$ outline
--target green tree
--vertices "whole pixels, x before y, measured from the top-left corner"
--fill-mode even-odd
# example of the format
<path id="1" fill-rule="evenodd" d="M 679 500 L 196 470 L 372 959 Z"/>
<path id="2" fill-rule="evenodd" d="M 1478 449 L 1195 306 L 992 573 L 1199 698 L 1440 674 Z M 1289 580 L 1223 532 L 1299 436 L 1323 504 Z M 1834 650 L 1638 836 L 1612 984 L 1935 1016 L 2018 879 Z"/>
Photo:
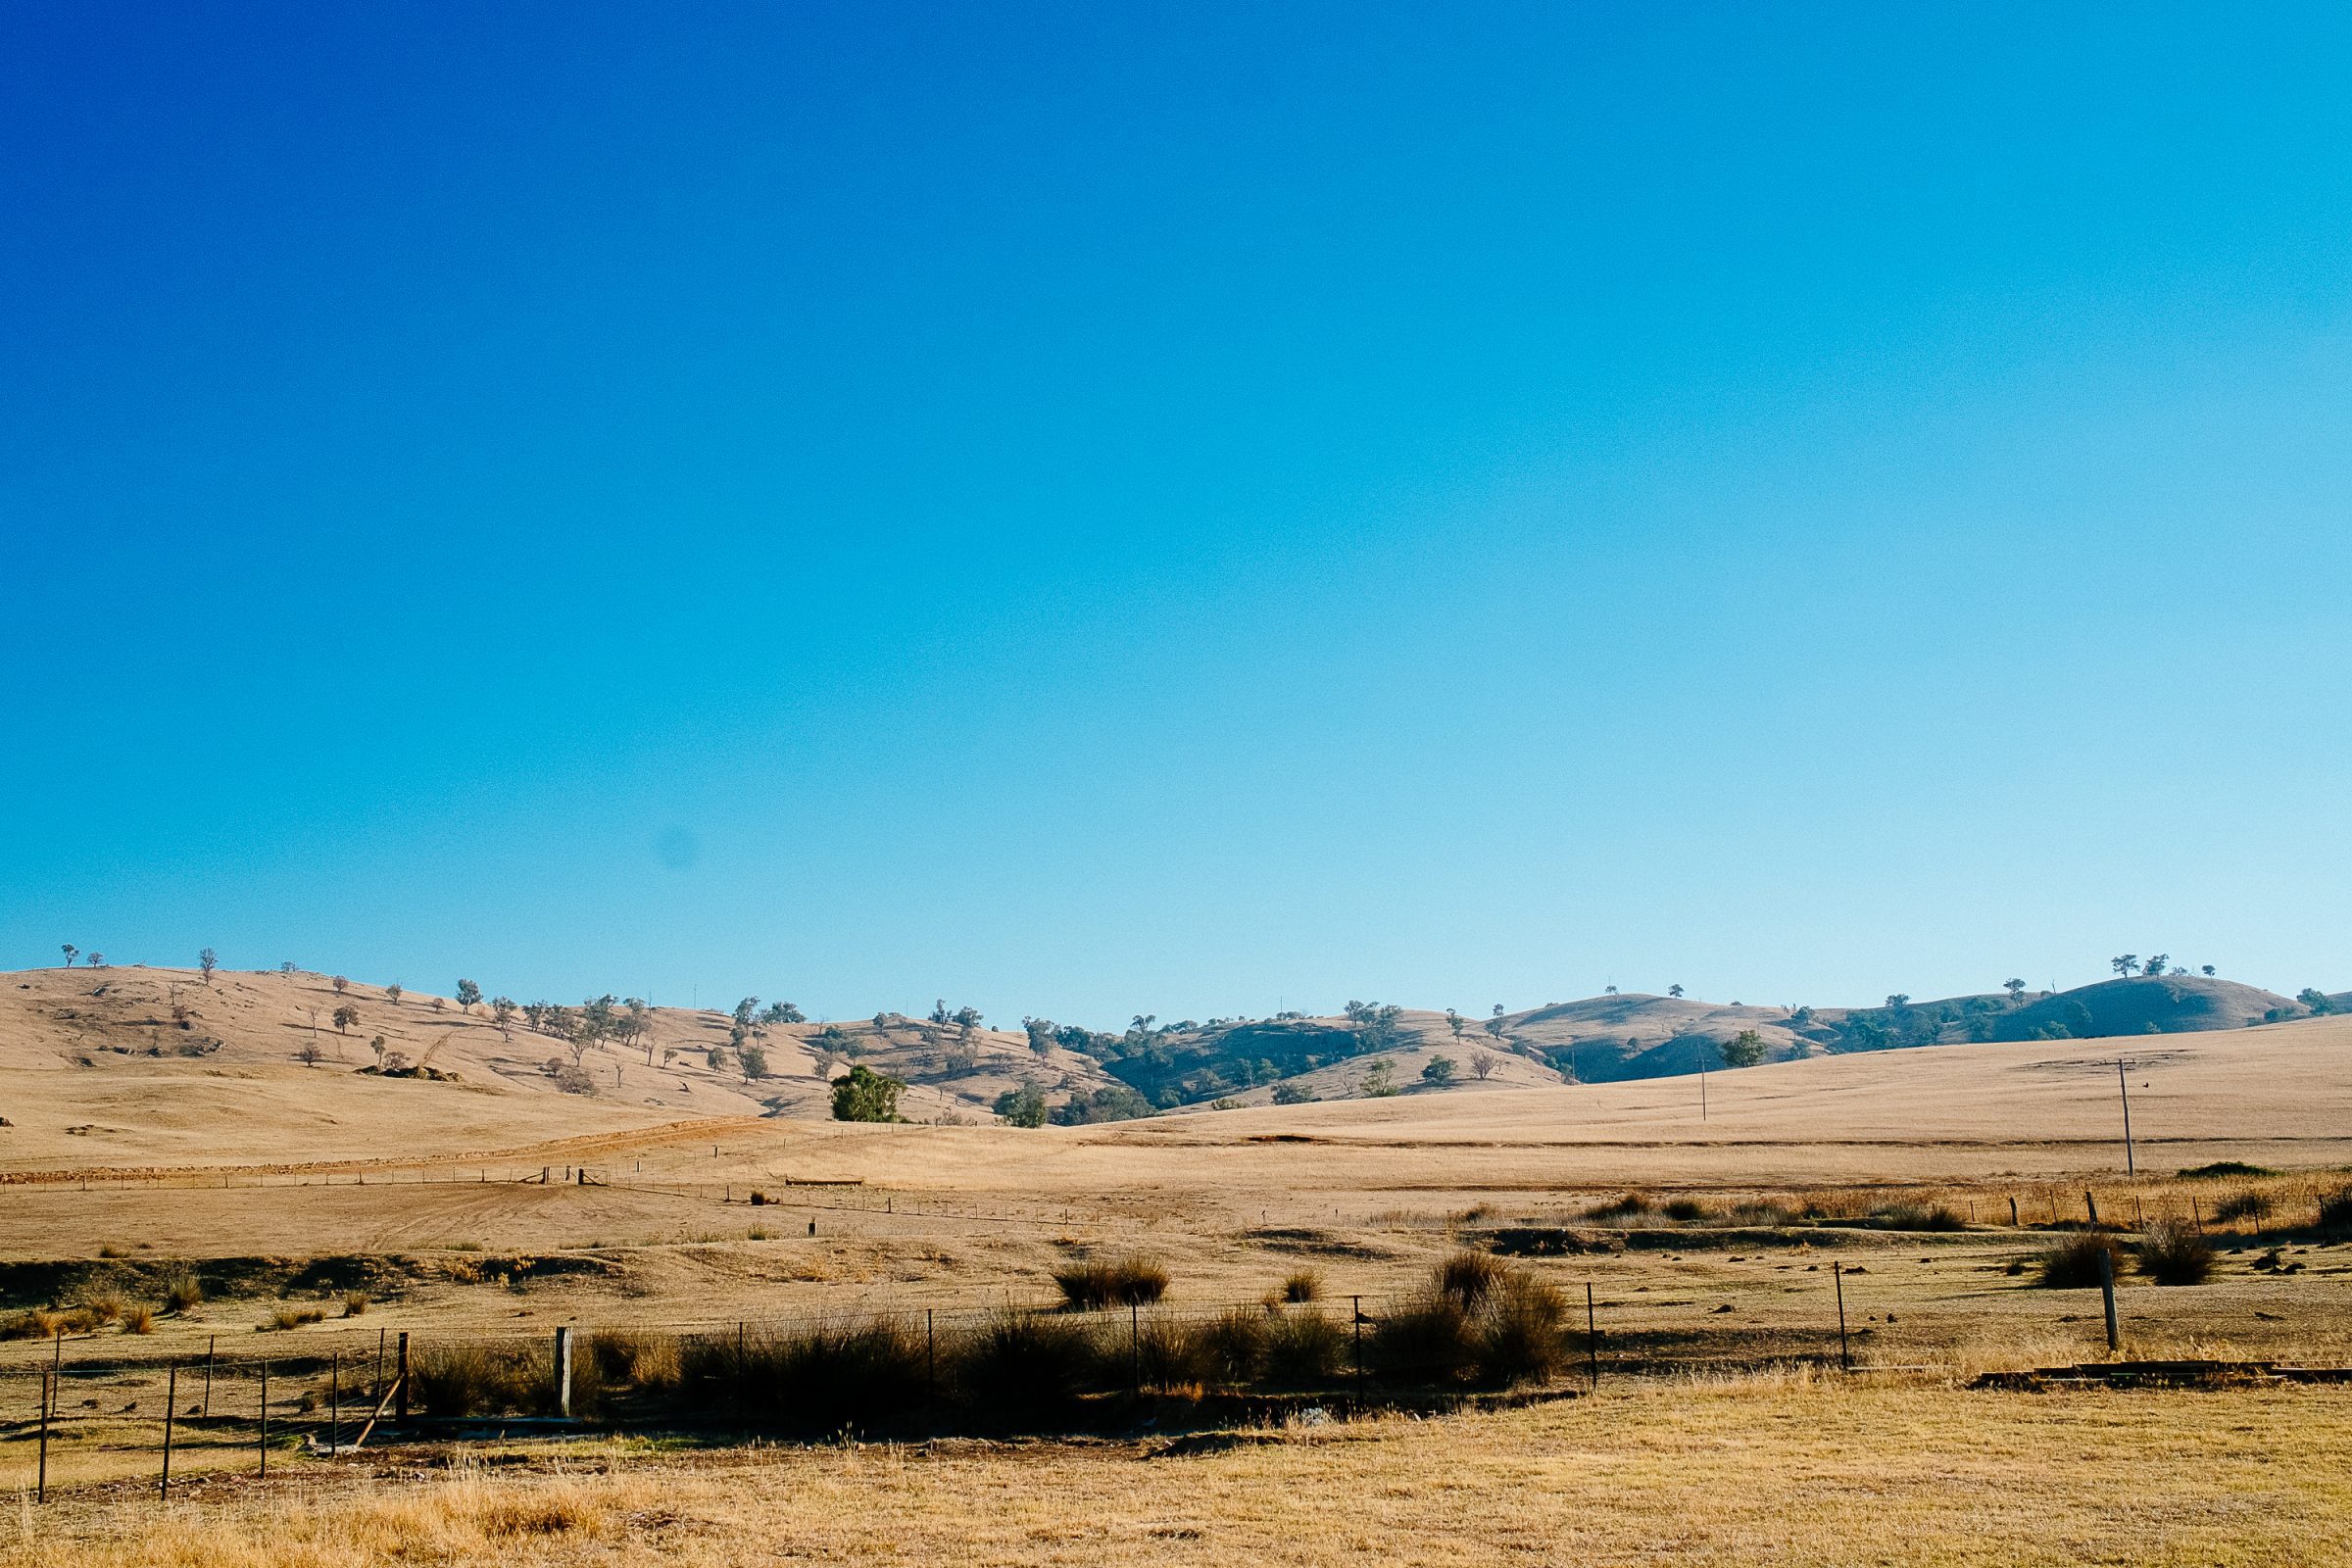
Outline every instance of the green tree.
<path id="1" fill-rule="evenodd" d="M 461 978 L 457 983 L 455 996 L 462 1009 L 469 1011 L 472 1006 L 479 1004 L 483 999 L 481 988 L 473 980 Z"/>
<path id="2" fill-rule="evenodd" d="M 1368 1098 L 1388 1098 L 1396 1094 L 1394 1063 L 1385 1057 L 1374 1060 L 1366 1069 L 1361 1080 L 1362 1091 Z"/>
<path id="3" fill-rule="evenodd" d="M 359 1022 L 360 1014 L 356 1006 L 348 1004 L 336 1006 L 332 1011 L 331 1018 L 339 1034 L 346 1033 L 350 1025 Z"/>
<path id="4" fill-rule="evenodd" d="M 207 947 L 200 952 L 198 962 L 201 974 L 206 984 L 213 984 L 212 977 L 218 966 L 218 959 L 214 949 Z"/>
<path id="5" fill-rule="evenodd" d="M 2316 988 L 2306 988 L 2295 998 L 2315 1014 L 2328 1014 L 2338 1010 L 2332 999 Z"/>
<path id="6" fill-rule="evenodd" d="M 2026 982 L 2021 978 L 2013 977 L 2003 982 L 2003 987 L 2007 994 L 2013 1006 L 2022 1004 L 2022 1000 L 2026 987 Z"/>
<path id="7" fill-rule="evenodd" d="M 1765 1059 L 1767 1048 L 1759 1032 L 1753 1029 L 1746 1029 L 1739 1032 L 1733 1040 L 1722 1047 L 1722 1054 L 1727 1065 L 1735 1068 L 1754 1066 Z"/>
<path id="8" fill-rule="evenodd" d="M 2119 976 L 2129 977 L 2138 972 L 2138 957 L 2133 955 L 2122 955 L 2111 958 L 2111 966 Z"/>
<path id="9" fill-rule="evenodd" d="M 1043 1089 L 1033 1081 L 1024 1081 L 1018 1088 L 1003 1092 L 994 1102 L 995 1113 L 1013 1126 L 1025 1128 L 1035 1128 L 1045 1126 L 1048 1115 L 1048 1107 Z"/>
<path id="10" fill-rule="evenodd" d="M 744 1078 L 749 1082 L 766 1078 L 770 1069 L 764 1047 L 757 1044 L 746 1044 L 739 1049 L 737 1054 Z"/>
<path id="11" fill-rule="evenodd" d="M 1448 1056 L 1439 1055 L 1433 1057 L 1425 1063 L 1420 1075 L 1424 1082 L 1433 1087 L 1441 1089 L 1450 1087 L 1454 1081 L 1457 1069 L 1456 1063 Z"/>
<path id="12" fill-rule="evenodd" d="M 1458 1045 L 1464 1032 L 1465 1020 L 1457 1010 L 1448 1006 L 1446 1010 L 1446 1021 L 1453 1039 Z"/>
<path id="13" fill-rule="evenodd" d="M 1678 983 L 1670 985 L 1667 993 L 1671 998 L 1680 999 L 1684 997 L 1685 993 L 1684 987 Z"/>
<path id="14" fill-rule="evenodd" d="M 2143 966 L 2143 972 L 2149 976 L 2159 976 L 2164 974 L 2170 961 L 2170 955 L 2160 953 L 2148 958 Z"/>
<path id="15" fill-rule="evenodd" d="M 761 1021 L 772 1025 L 805 1023 L 806 1015 L 796 1005 L 788 1002 L 776 1002 L 770 1004 L 761 1014 Z"/>
<path id="16" fill-rule="evenodd" d="M 502 1035 L 511 1038 L 511 1023 L 517 1010 L 516 1004 L 509 998 L 501 996 L 492 1001 L 490 1004 L 493 1018 Z"/>
<path id="17" fill-rule="evenodd" d="M 399 1005 L 402 998 L 404 989 L 400 982 L 394 980 L 384 988 L 385 996 L 392 1004 Z"/>
<path id="18" fill-rule="evenodd" d="M 1309 1090 L 1293 1081 L 1285 1081 L 1275 1085 L 1271 1095 L 1274 1103 L 1287 1105 L 1313 1102 L 1315 1097 Z"/>
<path id="19" fill-rule="evenodd" d="M 71 968 L 79 953 L 77 946 L 70 943 L 61 944 L 61 950 L 64 956 L 66 967 Z"/>
<path id="20" fill-rule="evenodd" d="M 834 1119 L 858 1122 L 896 1122 L 902 1119 L 898 1113 L 898 1098 L 906 1086 L 901 1079 L 874 1072 L 862 1064 L 856 1064 L 847 1074 L 832 1081 L 832 1112 Z"/>

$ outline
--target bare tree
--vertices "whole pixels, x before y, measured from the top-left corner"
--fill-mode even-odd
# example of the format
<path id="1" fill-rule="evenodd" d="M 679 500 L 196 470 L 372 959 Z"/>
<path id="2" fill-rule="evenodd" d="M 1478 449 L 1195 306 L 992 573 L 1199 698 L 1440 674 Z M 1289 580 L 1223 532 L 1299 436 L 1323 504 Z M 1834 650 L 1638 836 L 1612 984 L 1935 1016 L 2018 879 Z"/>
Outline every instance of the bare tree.
<path id="1" fill-rule="evenodd" d="M 331 986 L 337 994 L 346 994 L 350 985 L 347 977 L 338 974 L 331 978 Z"/>
<path id="2" fill-rule="evenodd" d="M 509 998 L 502 996 L 493 1000 L 490 1004 L 493 1018 L 503 1037 L 511 1038 L 511 1022 L 516 1011 L 516 1004 Z"/>
<path id="3" fill-rule="evenodd" d="M 1499 1062 L 1499 1057 L 1493 1053 L 1484 1049 L 1479 1049 L 1471 1053 L 1469 1059 L 1472 1075 L 1482 1083 L 1487 1080 Z"/>
<path id="4" fill-rule="evenodd" d="M 323 1054 L 315 1040 L 305 1041 L 295 1054 L 297 1059 L 307 1066 L 315 1067 L 322 1058 Z"/>
<path id="5" fill-rule="evenodd" d="M 218 966 L 218 958 L 214 949 L 207 947 L 200 952 L 198 963 L 201 974 L 206 984 L 212 984 L 214 973 Z"/>
<path id="6" fill-rule="evenodd" d="M 85 966 L 89 968 L 103 968 L 108 963 L 105 955 L 100 952 L 93 951 L 84 958 Z"/>

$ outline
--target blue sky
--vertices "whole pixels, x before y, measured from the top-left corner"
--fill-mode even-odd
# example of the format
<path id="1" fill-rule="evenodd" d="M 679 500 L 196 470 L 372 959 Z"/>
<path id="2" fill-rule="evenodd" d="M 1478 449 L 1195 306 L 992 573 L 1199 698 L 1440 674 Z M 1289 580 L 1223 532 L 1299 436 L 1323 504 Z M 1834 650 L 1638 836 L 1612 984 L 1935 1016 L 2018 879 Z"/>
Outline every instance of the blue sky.
<path id="1" fill-rule="evenodd" d="M 515 996 L 788 997 L 820 1015 L 955 1001 L 1099 1024 L 1384 1000 L 1480 1009 L 1678 983 L 1712 999 L 1825 1004 L 2099 977 L 2111 953 L 2163 951 L 2270 987 L 2350 986 L 2352 633 L 2352 26 L 2338 7 L 499 7 L 302 6 L 19 12 L 0 59 L 0 963 L 50 962 L 65 940 L 123 961 L 301 964 L 446 990 L 461 972 Z"/>

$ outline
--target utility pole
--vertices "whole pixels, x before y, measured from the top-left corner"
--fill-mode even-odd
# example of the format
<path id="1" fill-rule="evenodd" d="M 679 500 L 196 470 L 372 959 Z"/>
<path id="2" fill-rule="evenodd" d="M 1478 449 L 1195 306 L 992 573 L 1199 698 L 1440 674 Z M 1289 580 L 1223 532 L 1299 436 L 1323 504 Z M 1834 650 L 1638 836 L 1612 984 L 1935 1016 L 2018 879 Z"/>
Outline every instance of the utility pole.
<path id="1" fill-rule="evenodd" d="M 2122 1099 L 2123 1126 L 2127 1156 L 2127 1175 L 2135 1178 L 2135 1158 L 2132 1132 L 2127 1074 L 2127 1062 L 2120 1057 L 2118 1061 L 2119 1089 Z"/>

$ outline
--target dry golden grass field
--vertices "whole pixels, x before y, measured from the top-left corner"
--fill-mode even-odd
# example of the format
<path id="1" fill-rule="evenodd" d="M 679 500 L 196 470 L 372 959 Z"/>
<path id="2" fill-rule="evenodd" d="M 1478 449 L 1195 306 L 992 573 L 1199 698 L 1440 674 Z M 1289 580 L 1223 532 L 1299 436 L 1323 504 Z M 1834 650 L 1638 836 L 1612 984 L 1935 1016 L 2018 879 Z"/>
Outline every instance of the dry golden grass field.
<path id="1" fill-rule="evenodd" d="M 257 1009 L 201 1056 L 97 1050 L 153 1006 L 74 1042 L 52 995 L 0 1040 L 0 1283 L 18 1337 L 0 1343 L 0 1474 L 32 1479 L 39 1364 L 69 1368 L 49 1453 L 50 1501 L 17 1510 L 10 1562 L 683 1561 L 2323 1561 L 2343 1551 L 2352 1389 L 2295 1386 L 2023 1395 L 1967 1389 L 1978 1371 L 2105 1358 L 2098 1292 L 2034 1288 L 2034 1259 L 2092 1203 L 2130 1238 L 2159 1219 L 2202 1225 L 2220 1250 L 2210 1282 L 2172 1289 L 2128 1272 L 2118 1293 L 2126 1354 L 2352 1364 L 2352 1247 L 2314 1224 L 2320 1199 L 2352 1181 L 2352 1020 L 2326 1018 L 2195 1036 L 1930 1048 L 1716 1072 L 1688 1078 L 1589 1086 L 1510 1081 L 1383 1099 L 1208 1111 L 1091 1127 L 832 1124 L 756 1100 L 695 1065 L 650 1068 L 636 1103 L 552 1092 L 522 1046 L 410 996 L 398 1007 L 416 1037 L 446 1027 L 459 1083 L 378 1077 L 237 1045 L 272 1028 L 307 1038 L 301 977 L 245 977 L 210 1004 Z M 1463 1245 L 1509 1253 L 1597 1319 L 1600 1394 L 1523 1408 L 1241 1428 L 1183 1447 L 1133 1430 L 1083 1441 L 761 1447 L 564 1437 L 484 1446 L 411 1443 L 341 1458 L 280 1451 L 266 1490 L 252 1480 L 251 1371 L 271 1359 L 273 1417 L 291 1437 L 334 1375 L 370 1383 L 379 1335 L 544 1342 L 556 1327 L 708 1334 L 822 1314 L 979 1311 L 1054 1301 L 1053 1272 L 1076 1260 L 1145 1252 L 1169 1271 L 1168 1314 L 1255 1300 L 1303 1268 L 1331 1302 L 1392 1300 Z M 152 1500 L 165 1376 L 211 1353 L 230 1418 L 180 1430 L 180 1500 Z M 2137 1174 L 2127 1178 L 2115 1062 L 2127 1060 Z M 1858 1373 L 1838 1375 L 1838 1287 Z M 2216 1160 L 2267 1173 L 2182 1179 Z M 193 979 L 146 973 L 161 999 Z"/>

